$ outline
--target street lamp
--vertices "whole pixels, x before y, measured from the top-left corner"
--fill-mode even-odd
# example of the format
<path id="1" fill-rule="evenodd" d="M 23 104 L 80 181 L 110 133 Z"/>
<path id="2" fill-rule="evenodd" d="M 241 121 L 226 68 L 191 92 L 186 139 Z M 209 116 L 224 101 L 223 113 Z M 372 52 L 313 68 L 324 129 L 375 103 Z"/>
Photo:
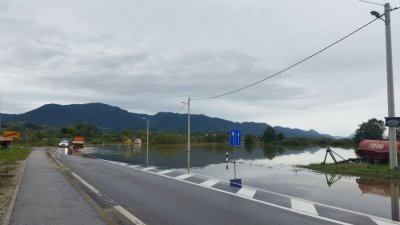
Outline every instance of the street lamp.
<path id="1" fill-rule="evenodd" d="M 191 148 L 190 139 L 190 132 L 191 134 L 190 125 L 190 103 L 191 99 L 189 96 L 188 99 L 187 103 L 186 102 L 182 102 L 183 104 L 187 104 L 188 105 L 188 135 L 187 140 L 188 138 L 187 153 L 187 160 L 188 174 L 190 174 L 190 167 L 191 159 L 190 155 L 191 151 L 190 146 Z"/>
<path id="2" fill-rule="evenodd" d="M 143 117 L 143 119 L 147 119 L 147 130 L 146 145 L 146 167 L 148 167 L 148 155 L 149 139 L 149 118 L 147 117 L 148 118 Z"/>
<path id="3" fill-rule="evenodd" d="M 393 74 L 392 55 L 391 38 L 390 15 L 391 8 L 389 3 L 384 4 L 384 13 L 385 19 L 382 19 L 380 13 L 373 11 L 369 12 L 376 17 L 383 20 L 385 23 L 386 50 L 386 58 L 387 80 L 388 105 L 388 117 L 395 117 L 394 91 L 393 82 Z M 391 170 L 396 170 L 398 166 L 397 152 L 396 137 L 396 127 L 389 126 L 389 158 L 390 166 Z"/>

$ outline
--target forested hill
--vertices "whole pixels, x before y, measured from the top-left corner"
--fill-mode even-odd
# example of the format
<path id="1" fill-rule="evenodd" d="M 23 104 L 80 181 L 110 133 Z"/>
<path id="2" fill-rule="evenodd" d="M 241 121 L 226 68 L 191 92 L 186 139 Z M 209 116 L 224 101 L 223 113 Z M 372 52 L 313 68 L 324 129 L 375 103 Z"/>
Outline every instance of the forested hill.
<path id="1" fill-rule="evenodd" d="M 164 131 L 185 132 L 187 129 L 187 115 L 167 112 L 162 112 L 152 115 L 132 113 L 117 107 L 99 103 L 90 103 L 86 104 L 73 104 L 69 105 L 47 104 L 36 109 L 22 114 L 1 114 L 2 123 L 15 122 L 21 122 L 37 124 L 44 124 L 56 126 L 62 126 L 70 124 L 85 123 L 92 123 L 103 129 L 115 130 L 126 129 L 146 129 L 146 118 L 150 118 L 150 129 L 153 131 Z M 242 129 L 242 133 L 249 134 L 261 135 L 269 125 L 265 123 L 256 123 L 250 122 L 238 123 L 218 118 L 214 118 L 203 115 L 191 115 L 191 131 L 196 132 L 228 131 L 231 129 Z M 332 137 L 325 134 L 321 134 L 313 130 L 308 131 L 276 126 L 274 128 L 277 133 L 282 132 L 287 137 L 302 137 L 311 138 Z"/>

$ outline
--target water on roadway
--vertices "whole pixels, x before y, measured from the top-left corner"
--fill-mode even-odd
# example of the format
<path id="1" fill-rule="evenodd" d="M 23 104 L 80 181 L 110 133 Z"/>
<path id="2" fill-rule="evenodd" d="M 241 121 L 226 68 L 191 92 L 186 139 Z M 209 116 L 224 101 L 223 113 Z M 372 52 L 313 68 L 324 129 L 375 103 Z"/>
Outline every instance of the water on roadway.
<path id="1" fill-rule="evenodd" d="M 391 190 L 394 186 L 390 181 L 365 179 L 361 177 L 348 177 L 326 174 L 320 174 L 294 167 L 292 165 L 319 163 L 324 159 L 326 148 L 316 147 L 310 147 L 299 149 L 272 147 L 268 148 L 258 147 L 236 147 L 236 178 L 241 178 L 244 185 L 260 189 L 267 190 L 294 197 L 355 211 L 398 221 L 399 217 L 398 204 L 392 204 Z M 234 173 L 233 163 L 225 163 L 225 158 L 227 151 L 231 162 L 234 158 L 234 150 L 230 146 L 218 145 L 204 145 L 200 146 L 192 146 L 191 153 L 191 172 L 223 180 L 233 179 Z M 103 147 L 86 147 L 82 152 L 88 155 L 103 159 L 134 164 L 146 164 L 146 147 L 139 148 L 123 145 L 107 145 Z M 148 153 L 149 165 L 164 168 L 187 169 L 187 147 L 183 145 L 169 145 L 165 146 L 151 146 Z M 331 148 L 344 158 L 355 158 L 356 156 L 353 149 Z"/>

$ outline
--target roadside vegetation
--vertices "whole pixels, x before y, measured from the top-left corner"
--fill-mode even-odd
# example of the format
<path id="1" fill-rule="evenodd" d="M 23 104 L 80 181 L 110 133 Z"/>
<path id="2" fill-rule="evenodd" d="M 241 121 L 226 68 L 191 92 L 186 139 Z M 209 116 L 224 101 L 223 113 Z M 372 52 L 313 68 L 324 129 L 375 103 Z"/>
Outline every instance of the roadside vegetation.
<path id="1" fill-rule="evenodd" d="M 400 170 L 391 171 L 387 164 L 379 164 L 357 163 L 340 163 L 336 164 L 332 163 L 333 164 L 327 164 L 323 165 L 321 164 L 299 165 L 295 167 L 311 170 L 318 173 L 327 174 L 337 174 L 351 176 L 357 176 L 371 178 L 391 179 L 400 180 Z"/>
<path id="2" fill-rule="evenodd" d="M 67 138 L 71 139 L 75 136 L 84 136 L 86 144 L 108 144 L 112 143 L 119 144 L 123 144 L 127 139 L 133 140 L 137 138 L 142 139 L 142 142 L 146 142 L 146 130 L 130 130 L 124 129 L 115 131 L 111 130 L 102 129 L 93 124 L 76 124 L 59 127 L 21 123 L 13 123 L 11 124 L 5 124 L 2 131 L 7 130 L 16 130 L 20 131 L 22 135 L 19 139 L 15 139 L 15 143 L 24 146 L 57 146 L 61 138 Z M 327 147 L 328 146 L 348 148 L 355 147 L 351 139 L 336 139 L 324 138 L 320 139 L 312 138 L 304 138 L 286 137 L 281 133 L 275 134 L 273 127 L 268 127 L 265 131 L 263 135 L 259 136 L 248 134 L 244 134 L 243 142 L 245 145 L 266 146 L 300 147 L 315 146 Z M 152 131 L 149 134 L 149 142 L 152 144 L 187 144 L 187 133 Z M 210 143 L 217 144 L 229 144 L 229 132 L 193 132 L 191 138 L 192 144 L 206 144 Z"/>
<path id="3" fill-rule="evenodd" d="M 0 195 L 4 194 L 3 193 L 3 189 L 8 187 L 12 185 L 11 178 L 15 177 L 15 172 L 18 165 L 18 161 L 25 160 L 28 156 L 29 155 L 31 150 L 28 148 L 13 147 L 13 149 L 8 148 L 4 149 L 5 148 L 0 148 Z"/>

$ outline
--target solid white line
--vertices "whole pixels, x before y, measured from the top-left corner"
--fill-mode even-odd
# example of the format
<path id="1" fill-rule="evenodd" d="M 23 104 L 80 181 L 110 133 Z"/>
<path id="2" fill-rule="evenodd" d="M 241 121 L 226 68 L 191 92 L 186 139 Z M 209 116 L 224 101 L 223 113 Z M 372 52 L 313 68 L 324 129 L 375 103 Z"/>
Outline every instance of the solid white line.
<path id="1" fill-rule="evenodd" d="M 381 225 L 388 225 L 399 224 L 398 222 L 392 221 L 382 220 L 375 218 L 371 218 L 376 224 Z"/>
<path id="2" fill-rule="evenodd" d="M 211 187 L 220 182 L 220 180 L 214 179 L 212 178 L 200 184 L 207 187 Z"/>
<path id="3" fill-rule="evenodd" d="M 179 180 L 179 181 L 198 186 L 210 189 L 219 192 L 234 196 L 235 196 L 247 199 L 256 202 L 266 205 L 267 205 L 284 210 L 307 216 L 312 217 L 326 221 L 344 225 L 351 225 L 351 224 L 344 222 L 324 217 L 318 216 L 320 215 L 315 215 L 303 212 L 289 208 L 271 203 L 256 199 L 252 198 L 248 198 L 243 196 L 238 195 L 235 193 L 230 192 L 218 189 L 211 187 L 201 186 L 203 185 L 199 184 L 184 180 Z M 170 179 L 174 179 L 174 178 L 169 176 L 163 175 L 159 175 Z"/>
<path id="4" fill-rule="evenodd" d="M 150 166 L 152 167 L 147 167 L 141 170 L 146 171 L 156 169 L 156 167 Z"/>
<path id="5" fill-rule="evenodd" d="M 136 217 L 122 207 L 118 205 L 113 207 L 126 217 L 132 222 L 136 225 L 145 225 L 145 223 L 144 223 Z"/>
<path id="6" fill-rule="evenodd" d="M 137 168 L 141 166 L 137 165 L 129 165 L 128 167 L 133 168 Z"/>
<path id="7" fill-rule="evenodd" d="M 194 175 L 191 174 L 185 174 L 181 175 L 173 178 L 180 180 L 182 180 L 190 177 Z"/>
<path id="8" fill-rule="evenodd" d="M 166 170 L 158 172 L 158 174 L 162 175 L 165 174 L 175 171 L 173 170 Z"/>
<path id="9" fill-rule="evenodd" d="M 316 215 L 318 215 L 318 214 L 314 205 L 308 202 L 303 201 L 295 199 L 291 199 L 291 205 L 292 209 L 308 213 Z"/>
<path id="10" fill-rule="evenodd" d="M 388 224 L 400 224 L 394 221 L 360 212 L 355 211 L 342 208 L 324 204 L 305 200 L 302 201 L 308 203 L 326 207 L 337 210 L 352 213 L 357 215 L 364 216 L 370 218 L 377 223 L 379 222 L 383 225 L 385 221 Z M 306 215 L 328 221 L 340 224 L 349 225 L 348 223 L 343 222 L 319 216 L 320 215 L 315 215 L 288 208 L 263 201 L 252 198 L 251 200 L 278 208 L 300 214 Z M 185 180 L 180 179 L 177 177 L 173 177 L 167 176 L 163 174 L 156 173 L 149 171 L 144 171 L 146 172 L 159 175 L 167 178 L 174 179 L 178 179 L 184 182 L 199 186 L 205 187 L 216 191 L 224 193 L 241 197 L 246 197 L 237 194 L 217 189 L 212 187 L 213 185 L 209 186 L 205 184 L 207 181 L 200 184 L 193 183 Z M 275 195 L 290 198 L 294 198 L 291 196 L 271 191 L 260 189 L 255 188 L 256 191 L 260 191 L 270 193 Z M 128 167 L 135 169 L 142 170 L 136 167 L 140 166 L 133 165 Z M 115 162 L 98 158 L 103 161 L 116 164 Z M 208 180 L 215 179 L 211 178 Z"/>
<path id="11" fill-rule="evenodd" d="M 96 194 L 100 196 L 101 195 L 99 190 L 98 190 L 94 187 L 88 183 L 79 176 L 73 172 L 70 173 L 75 177 L 83 184 L 92 191 Z"/>
<path id="12" fill-rule="evenodd" d="M 245 196 L 246 197 L 253 198 L 256 192 L 256 190 L 254 189 L 249 188 L 245 187 L 243 187 L 236 193 L 239 195 Z"/>
<path id="13" fill-rule="evenodd" d="M 339 224 L 346 225 L 351 225 L 351 224 L 344 222 L 324 217 L 318 216 L 320 215 L 315 215 L 296 210 L 278 205 L 260 200 L 252 198 L 248 198 L 237 194 L 222 190 L 211 187 L 204 186 L 200 184 L 195 183 L 181 179 L 179 179 L 179 181 L 198 186 L 203 187 L 219 192 L 234 196 L 240 197 L 256 202 L 266 205 L 267 205 L 287 211 L 293 212 L 299 214 L 305 215 L 319 219 Z M 157 175 L 162 176 L 166 178 L 178 180 L 177 177 L 172 177 L 165 175 L 159 174 Z M 184 177 L 182 176 L 188 175 L 188 177 L 193 176 L 191 175 L 185 174 L 178 177 Z M 150 171 L 143 171 L 149 173 L 156 174 L 158 174 Z M 286 196 L 285 195 L 279 194 L 280 193 L 274 193 L 282 196 Z M 335 208 L 334 207 L 326 205 L 327 206 L 333 208 Z M 267 192 L 273 193 L 274 192 L 266 191 Z"/>

